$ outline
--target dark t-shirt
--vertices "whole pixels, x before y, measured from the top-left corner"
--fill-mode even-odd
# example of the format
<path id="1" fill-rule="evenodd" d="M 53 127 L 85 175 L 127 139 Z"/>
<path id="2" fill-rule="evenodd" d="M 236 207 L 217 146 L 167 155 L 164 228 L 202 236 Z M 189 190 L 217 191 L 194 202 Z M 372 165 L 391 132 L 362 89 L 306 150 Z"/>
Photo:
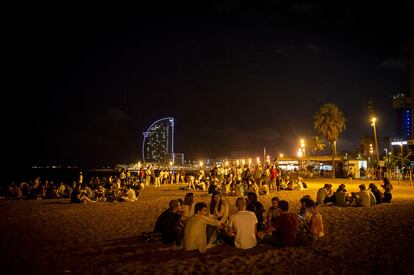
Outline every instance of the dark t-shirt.
<path id="1" fill-rule="evenodd" d="M 262 230 L 263 228 L 263 223 L 264 217 L 263 219 L 263 214 L 265 211 L 265 210 L 262 204 L 258 201 L 253 201 L 249 203 L 246 209 L 247 210 L 255 213 L 258 221 L 257 226 L 257 230 Z"/>
<path id="2" fill-rule="evenodd" d="M 157 220 L 154 228 L 154 233 L 161 233 L 161 227 L 163 223 L 163 221 L 166 215 L 170 210 L 169 208 L 165 210 L 160 214 L 160 215 Z"/>
<path id="3" fill-rule="evenodd" d="M 164 217 L 161 224 L 162 242 L 166 244 L 170 244 L 176 241 L 178 236 L 177 228 L 177 224 L 180 219 L 181 215 L 171 212 L 167 212 Z"/>
<path id="4" fill-rule="evenodd" d="M 81 202 L 79 197 L 80 195 L 79 191 L 75 189 L 75 190 L 72 191 L 71 196 L 71 203 L 79 203 Z"/>
<path id="5" fill-rule="evenodd" d="M 295 244 L 296 237 L 297 231 L 298 219 L 297 215 L 292 213 L 287 213 L 289 214 L 282 214 L 281 216 L 277 217 L 276 218 L 272 225 L 272 226 L 275 230 L 272 234 L 278 241 L 282 246 L 291 246 Z"/>

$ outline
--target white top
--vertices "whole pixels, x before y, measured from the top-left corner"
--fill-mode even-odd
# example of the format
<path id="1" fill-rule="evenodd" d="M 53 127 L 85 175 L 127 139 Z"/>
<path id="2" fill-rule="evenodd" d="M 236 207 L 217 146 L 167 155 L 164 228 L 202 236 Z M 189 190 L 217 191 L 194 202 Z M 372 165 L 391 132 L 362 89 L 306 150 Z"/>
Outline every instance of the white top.
<path id="1" fill-rule="evenodd" d="M 238 212 L 231 216 L 229 225 L 233 227 L 236 230 L 235 245 L 236 248 L 248 249 L 256 246 L 257 242 L 255 234 L 256 225 L 258 221 L 256 216 L 253 212 L 244 210 Z"/>

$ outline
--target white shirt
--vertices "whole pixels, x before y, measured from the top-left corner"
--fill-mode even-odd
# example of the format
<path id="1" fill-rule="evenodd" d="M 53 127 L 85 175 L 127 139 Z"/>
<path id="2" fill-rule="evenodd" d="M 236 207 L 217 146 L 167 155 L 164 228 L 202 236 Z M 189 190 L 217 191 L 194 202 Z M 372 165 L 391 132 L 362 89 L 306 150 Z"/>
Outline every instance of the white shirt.
<path id="1" fill-rule="evenodd" d="M 253 212 L 244 210 L 238 212 L 231 216 L 229 225 L 234 227 L 233 228 L 236 230 L 235 245 L 236 248 L 248 249 L 256 246 L 257 242 L 255 234 L 256 225 L 258 221 L 256 216 Z"/>

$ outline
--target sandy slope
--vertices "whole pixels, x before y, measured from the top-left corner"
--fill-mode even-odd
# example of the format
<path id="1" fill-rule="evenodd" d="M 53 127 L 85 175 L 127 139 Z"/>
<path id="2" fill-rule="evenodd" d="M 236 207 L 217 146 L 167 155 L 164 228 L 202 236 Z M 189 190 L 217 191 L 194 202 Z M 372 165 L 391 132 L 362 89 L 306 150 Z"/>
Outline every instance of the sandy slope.
<path id="1" fill-rule="evenodd" d="M 222 245 L 216 247 L 203 254 L 197 252 L 175 251 L 161 244 L 149 243 L 145 244 L 140 241 L 140 235 L 144 232 L 151 231 L 157 217 L 167 206 L 169 200 L 175 198 L 183 198 L 186 192 L 178 190 L 176 185 L 163 187 L 158 189 L 150 188 L 143 190 L 140 202 L 130 203 L 101 203 L 74 205 L 65 200 L 23 201 L 0 201 L 1 216 L 0 229 L 0 243 L 1 247 L 0 270 L 1 274 L 10 273 L 65 274 L 73 273 L 106 274 L 118 273 L 179 274 L 202 273 L 251 273 L 256 274 L 275 273 L 292 274 L 305 273 L 328 274 L 370 274 L 374 273 L 399 274 L 414 274 L 414 186 L 403 183 L 394 182 L 393 204 L 380 205 L 370 209 L 352 207 L 344 208 L 320 205 L 319 209 L 323 216 L 327 233 L 325 237 L 312 246 L 285 248 L 275 248 L 260 244 L 255 248 L 245 251 Z M 290 202 L 292 211 L 296 212 L 299 207 L 299 200 L 305 193 L 315 197 L 317 189 L 327 182 L 333 183 L 335 190 L 340 183 L 346 183 L 348 191 L 357 191 L 360 181 L 355 181 L 351 184 L 346 180 L 316 179 L 308 182 L 308 191 L 282 191 L 276 195 Z M 197 201 L 210 202 L 210 197 L 204 192 L 197 192 Z M 266 207 L 270 206 L 271 195 L 258 198 Z M 231 205 L 231 212 L 235 211 L 235 197 L 226 197 Z"/>

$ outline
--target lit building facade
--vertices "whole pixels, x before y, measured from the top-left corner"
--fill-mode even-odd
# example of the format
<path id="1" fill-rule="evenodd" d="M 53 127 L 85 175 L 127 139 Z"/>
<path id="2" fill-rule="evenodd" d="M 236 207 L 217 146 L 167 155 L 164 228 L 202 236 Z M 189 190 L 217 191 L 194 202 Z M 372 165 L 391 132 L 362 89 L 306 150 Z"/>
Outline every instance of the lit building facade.
<path id="1" fill-rule="evenodd" d="M 142 157 L 144 162 L 160 163 L 164 163 L 168 162 L 167 156 L 170 155 L 174 156 L 174 117 L 167 117 L 156 121 L 150 126 L 146 132 L 143 132 L 144 137 L 142 147 Z"/>
<path id="2" fill-rule="evenodd" d="M 398 138 L 403 139 L 411 139 L 412 135 L 412 116 L 411 99 L 404 94 L 398 94 L 393 96 L 393 108 L 395 111 L 395 116 L 396 134 Z"/>

